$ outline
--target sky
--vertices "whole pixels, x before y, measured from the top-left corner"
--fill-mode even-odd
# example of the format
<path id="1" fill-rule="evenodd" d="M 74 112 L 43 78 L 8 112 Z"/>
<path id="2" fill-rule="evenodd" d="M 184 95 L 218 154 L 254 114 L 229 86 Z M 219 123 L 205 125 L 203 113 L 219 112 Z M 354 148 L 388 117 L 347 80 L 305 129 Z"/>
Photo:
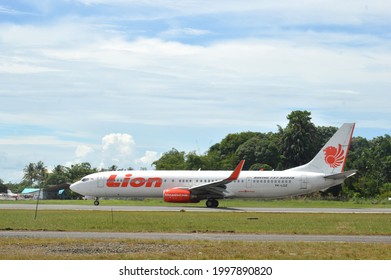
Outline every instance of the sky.
<path id="1" fill-rule="evenodd" d="M 277 132 L 277 125 L 285 127 L 288 122 L 287 115 L 294 110 L 310 110 L 313 123 L 318 126 L 340 126 L 345 122 L 356 122 L 355 135 L 369 139 L 391 133 L 391 0 L 334 0 L 312 1 L 219 0 L 215 1 L 195 0 L 41 0 L 1 0 L 0 6 L 0 178 L 5 182 L 18 182 L 22 180 L 24 167 L 31 162 L 43 161 L 49 170 L 58 164 L 67 166 L 88 161 L 94 167 L 106 168 L 111 166 L 153 169 L 152 162 L 173 148 L 187 152 L 205 153 L 210 146 L 221 141 L 227 134 L 246 131 Z"/>

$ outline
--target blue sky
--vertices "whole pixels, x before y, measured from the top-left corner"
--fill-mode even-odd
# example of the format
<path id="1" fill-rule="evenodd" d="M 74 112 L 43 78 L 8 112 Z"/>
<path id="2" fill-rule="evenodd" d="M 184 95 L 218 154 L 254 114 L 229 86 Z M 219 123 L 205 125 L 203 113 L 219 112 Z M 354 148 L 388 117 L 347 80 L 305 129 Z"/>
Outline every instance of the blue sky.
<path id="1" fill-rule="evenodd" d="M 309 110 L 316 125 L 339 126 L 344 122 L 356 122 L 355 136 L 370 138 L 391 133 L 391 1 L 287 1 L 244 1 L 224 0 L 220 1 L 120 0 L 58 0 L 26 1 L 1 1 L 0 7 L 0 177 L 4 182 L 21 180 L 24 166 L 31 162 L 43 161 L 49 169 L 58 164 L 67 165 L 88 161 L 94 166 L 105 167 L 115 164 L 121 167 L 147 167 L 163 153 L 174 147 L 180 150 L 202 153 L 230 133 L 246 131 L 276 132 L 277 125 L 286 126 L 286 117 L 292 110 Z"/>

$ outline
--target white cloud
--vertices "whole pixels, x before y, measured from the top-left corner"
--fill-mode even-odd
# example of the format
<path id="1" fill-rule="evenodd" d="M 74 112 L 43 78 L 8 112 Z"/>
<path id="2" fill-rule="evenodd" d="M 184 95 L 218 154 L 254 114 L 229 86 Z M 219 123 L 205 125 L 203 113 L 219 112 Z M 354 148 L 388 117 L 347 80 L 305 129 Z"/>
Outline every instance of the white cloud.
<path id="1" fill-rule="evenodd" d="M 33 15 L 32 13 L 21 11 L 10 8 L 3 6 L 0 5 L 0 14 L 17 15 Z"/>
<path id="2" fill-rule="evenodd" d="M 382 84 L 388 83 L 390 73 L 391 57 L 389 53 L 390 44 L 368 35 L 333 34 L 313 31 L 301 33 L 281 33 L 281 39 L 266 38 L 246 38 L 217 41 L 204 46 L 194 45 L 173 41 L 166 41 L 154 38 L 142 38 L 132 40 L 99 30 L 90 35 L 94 27 L 85 22 L 78 28 L 77 19 L 69 25 L 62 21 L 49 27 L 29 28 L 25 30 L 23 26 L 13 29 L 14 33 L 0 30 L 0 34 L 4 32 L 9 43 L 15 33 L 19 47 L 16 61 L 38 72 L 33 76 L 23 76 L 23 83 L 12 84 L 3 81 L 1 92 L 12 92 L 18 94 L 18 100 L 27 99 L 33 94 L 42 99 L 40 103 L 45 110 L 45 116 L 34 105 L 17 115 L 8 113 L 15 120 L 22 119 L 52 125 L 60 122 L 71 131 L 80 125 L 63 115 L 71 106 L 73 116 L 88 123 L 90 130 L 100 130 L 100 123 L 120 123 L 124 124 L 139 123 L 159 125 L 174 125 L 207 126 L 239 124 L 246 126 L 260 125 L 259 119 L 269 122 L 277 119 L 282 112 L 265 104 L 265 98 L 271 104 L 290 104 L 306 108 L 319 96 L 313 93 L 335 88 L 360 93 L 361 99 L 370 98 L 362 88 L 362 82 Z M 44 47 L 41 51 L 30 53 L 30 38 L 24 38 L 25 33 L 61 34 L 65 29 L 68 43 L 62 46 L 63 38 L 51 36 L 48 42 L 40 35 Z M 358 42 L 373 42 L 367 46 L 351 48 L 349 44 Z M 219 108 L 244 108 L 252 113 L 243 115 L 240 110 L 223 110 Z M 376 97 L 373 102 L 378 101 L 377 110 L 387 105 Z M 259 107 L 253 109 L 245 106 L 248 99 Z M 40 69 L 57 69 L 52 73 L 38 73 Z M 366 102 L 362 102 L 356 110 L 367 109 Z M 311 97 L 304 100 L 296 97 L 304 94 Z M 322 100 L 324 107 L 335 104 Z M 247 95 L 247 99 L 237 98 L 238 94 Z M 11 108 L 23 106 L 15 103 Z M 52 106 L 53 102 L 58 102 L 58 106 Z M 375 94 L 382 95 L 382 89 Z M 2 115 L 8 115 L 5 109 Z M 258 118 L 253 118 L 255 111 Z"/>
<path id="3" fill-rule="evenodd" d="M 78 145 L 76 148 L 75 154 L 78 159 L 82 159 L 86 157 L 86 156 L 94 151 L 94 150 L 91 146 L 85 145 Z"/>
<path id="4" fill-rule="evenodd" d="M 170 29 L 160 33 L 160 36 L 166 38 L 181 36 L 200 36 L 210 34 L 211 32 L 207 30 L 198 29 L 190 28 L 174 28 Z"/>
<path id="5" fill-rule="evenodd" d="M 125 10 L 129 12 L 136 7 L 150 11 L 147 13 L 139 13 L 146 19 L 160 19 L 164 18 L 170 20 L 176 17 L 186 17 L 208 15 L 225 15 L 229 17 L 222 19 L 236 24 L 248 24 L 248 19 L 252 17 L 257 17 L 258 21 L 276 25 L 300 25 L 309 23 L 334 24 L 348 24 L 357 25 L 369 22 L 376 22 L 388 19 L 391 8 L 391 3 L 386 0 L 382 0 L 369 2 L 365 0 L 346 1 L 332 0 L 319 1 L 307 0 L 298 1 L 284 0 L 276 1 L 262 0 L 258 1 L 248 0 L 239 1 L 235 0 L 214 1 L 204 0 L 193 1 L 160 0 L 151 1 L 147 0 L 79 0 L 78 2 L 88 5 L 107 5 L 118 9 L 120 13 Z M 238 20 L 233 15 L 248 15 Z M 257 22 L 251 21 L 252 25 Z"/>
<path id="6" fill-rule="evenodd" d="M 280 32 L 281 39 L 266 38 L 252 39 L 244 38 L 219 41 L 202 46 L 150 38 L 141 38 L 133 40 L 100 30 L 86 21 L 74 17 L 72 23 L 62 20 L 48 27 L 10 26 L 0 29 L 0 36 L 10 45 L 18 48 L 9 64 L 14 66 L 14 72 L 37 72 L 33 77 L 23 76 L 23 83 L 15 84 L 10 88 L 8 82 L 2 82 L 2 91 L 15 92 L 26 99 L 32 94 L 43 97 L 42 103 L 61 98 L 60 106 L 72 106 L 74 115 L 87 120 L 112 121 L 131 123 L 204 125 L 208 119 L 229 122 L 237 119 L 237 115 L 214 117 L 220 106 L 228 107 L 246 100 L 236 100 L 237 92 L 249 95 L 253 103 L 264 100 L 263 92 L 269 91 L 266 95 L 272 104 L 276 89 L 287 99 L 301 90 L 308 91 L 347 87 L 351 90 L 361 92 L 360 86 L 361 80 L 375 83 L 388 82 L 390 71 L 391 57 L 389 53 L 390 44 L 369 35 L 315 32 Z M 51 119 L 39 118 L 39 114 L 31 115 L 31 119 L 41 122 L 59 122 L 56 118 L 63 111 L 56 108 Z M 372 42 L 371 45 L 355 48 L 349 46 L 358 42 Z M 71 101 L 70 92 L 78 93 L 78 102 Z M 39 52 L 29 47 L 35 45 L 41 45 Z M 44 72 L 51 69 L 59 71 L 51 74 Z M 133 112 L 131 119 L 121 112 L 129 113 Z M 193 105 L 198 105 L 196 110 L 192 110 Z M 87 109 L 92 114 L 84 114 Z M 177 29 L 190 31 L 195 29 Z M 12 55 L 13 49 L 7 49 Z M 26 89 L 22 85 L 31 85 Z"/>
<path id="7" fill-rule="evenodd" d="M 146 151 L 144 156 L 136 160 L 136 163 L 142 165 L 142 167 L 148 167 L 152 165 L 152 163 L 160 158 L 160 155 L 155 151 Z"/>
<path id="8" fill-rule="evenodd" d="M 127 156 L 131 155 L 134 149 L 135 145 L 135 141 L 134 141 L 132 136 L 128 134 L 114 133 L 106 135 L 102 138 L 102 148 L 104 153 L 117 153 L 121 155 Z"/>
<path id="9" fill-rule="evenodd" d="M 105 135 L 102 139 L 102 152 L 103 158 L 102 162 L 106 167 L 114 164 L 122 167 L 127 166 L 125 167 L 131 166 L 132 160 L 134 156 L 134 152 L 136 144 L 133 138 L 130 134 L 123 133 L 110 133 L 112 134 Z"/>

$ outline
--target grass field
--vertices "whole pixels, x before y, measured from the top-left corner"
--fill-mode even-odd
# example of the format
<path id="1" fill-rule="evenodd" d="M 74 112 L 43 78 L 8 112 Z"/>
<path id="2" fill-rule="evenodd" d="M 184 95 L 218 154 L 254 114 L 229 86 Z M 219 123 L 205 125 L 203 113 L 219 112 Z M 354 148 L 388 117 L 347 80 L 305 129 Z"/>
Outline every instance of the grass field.
<path id="1" fill-rule="evenodd" d="M 269 213 L 235 213 L 213 212 L 200 213 L 194 212 L 127 212 L 93 211 L 49 211 L 41 210 L 35 221 L 34 216 L 34 211 L 28 210 L 1 210 L 0 215 L 0 230 L 40 230 L 63 231 L 102 231 L 125 232 L 211 232 L 222 233 L 226 232 L 235 233 L 284 234 L 325 234 L 358 235 L 387 235 L 391 233 L 391 216 L 387 214 L 335 214 Z"/>
<path id="2" fill-rule="evenodd" d="M 147 232 L 169 232 L 248 233 L 271 234 L 324 234 L 357 235 L 391 235 L 391 214 L 333 214 L 267 213 L 183 212 L 138 212 L 94 211 L 54 211 L 40 210 L 35 221 L 33 210 L 0 210 L 0 230 L 79 231 Z M 180 241 L 158 240 L 102 240 L 66 239 L 0 238 L 0 259 L 338 259 L 391 259 L 391 244 L 369 243 L 325 242 L 240 242 L 218 241 Z M 351 208 L 380 206 L 369 203 L 356 205 L 350 202 L 309 201 L 289 200 L 276 202 L 244 201 L 231 201 L 222 207 L 318 207 Z M 167 205 L 157 200 L 135 201 L 122 201 L 109 200 L 102 201 L 102 205 Z M 89 204 L 93 201 L 61 201 L 61 203 L 74 203 Z M 53 205 L 55 201 L 42 201 Z M 380 207 L 391 207 L 382 203 Z"/>
<path id="3" fill-rule="evenodd" d="M 60 260 L 74 259 L 91 260 L 118 260 L 122 259 L 137 260 L 143 259 L 154 260 L 193 260 L 197 259 L 204 260 L 223 260 L 227 259 L 250 260 L 261 260 L 265 259 L 276 260 L 354 260 L 358 259 L 365 260 L 391 260 L 391 244 L 344 243 L 328 242 L 321 243 L 301 242 L 246 242 L 210 241 L 180 241 L 158 240 L 116 240 L 44 239 L 21 239 L 11 238 L 9 239 L 0 239 L 0 259 L 47 260 L 51 259 Z"/>

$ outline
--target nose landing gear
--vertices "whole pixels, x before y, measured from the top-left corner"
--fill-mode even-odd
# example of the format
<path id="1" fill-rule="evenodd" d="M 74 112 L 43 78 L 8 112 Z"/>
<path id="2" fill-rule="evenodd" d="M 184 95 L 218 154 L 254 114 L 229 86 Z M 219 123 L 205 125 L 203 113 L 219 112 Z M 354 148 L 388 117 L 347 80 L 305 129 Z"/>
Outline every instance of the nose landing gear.
<path id="1" fill-rule="evenodd" d="M 94 205 L 97 206 L 100 204 L 99 199 L 98 197 L 95 197 Z"/>

